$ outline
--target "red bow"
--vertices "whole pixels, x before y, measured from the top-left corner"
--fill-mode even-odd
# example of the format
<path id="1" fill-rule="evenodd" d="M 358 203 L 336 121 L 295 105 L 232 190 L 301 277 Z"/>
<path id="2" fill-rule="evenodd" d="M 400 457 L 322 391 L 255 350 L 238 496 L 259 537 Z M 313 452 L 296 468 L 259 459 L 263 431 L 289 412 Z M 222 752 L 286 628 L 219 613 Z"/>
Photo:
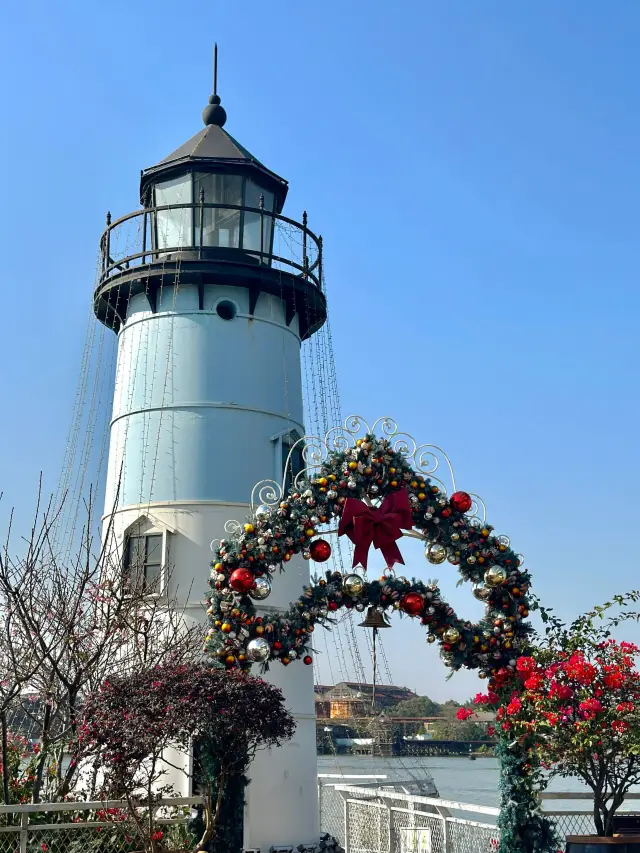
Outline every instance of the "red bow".
<path id="1" fill-rule="evenodd" d="M 378 508 L 369 506 L 357 499 L 348 498 L 345 503 L 338 531 L 339 535 L 347 535 L 355 545 L 353 567 L 361 564 L 366 570 L 369 549 L 372 544 L 381 551 L 388 567 L 397 562 L 405 564 L 396 542 L 403 535 L 400 528 L 409 529 L 413 527 L 412 514 L 407 492 L 403 489 L 388 494 Z"/>

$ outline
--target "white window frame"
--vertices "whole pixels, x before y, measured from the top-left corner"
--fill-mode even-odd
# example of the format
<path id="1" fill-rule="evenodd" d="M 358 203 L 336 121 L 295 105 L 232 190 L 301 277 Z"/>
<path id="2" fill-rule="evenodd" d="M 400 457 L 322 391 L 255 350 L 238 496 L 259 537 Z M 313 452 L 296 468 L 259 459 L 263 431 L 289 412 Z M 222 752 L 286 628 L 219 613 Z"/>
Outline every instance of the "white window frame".
<path id="1" fill-rule="evenodd" d="M 144 537 L 158 535 L 162 535 L 160 568 L 159 573 L 160 580 L 158 592 L 148 594 L 150 598 L 158 598 L 165 594 L 168 584 L 169 536 L 176 533 L 173 529 L 146 514 L 142 514 L 124 530 L 122 544 L 122 571 L 124 577 L 125 563 L 127 557 L 130 537 Z"/>
<path id="2" fill-rule="evenodd" d="M 292 446 L 303 438 L 295 427 L 292 427 L 273 435 L 270 439 L 274 445 L 274 481 L 282 485 L 283 489 L 286 483 L 286 477 L 285 464 Z"/>

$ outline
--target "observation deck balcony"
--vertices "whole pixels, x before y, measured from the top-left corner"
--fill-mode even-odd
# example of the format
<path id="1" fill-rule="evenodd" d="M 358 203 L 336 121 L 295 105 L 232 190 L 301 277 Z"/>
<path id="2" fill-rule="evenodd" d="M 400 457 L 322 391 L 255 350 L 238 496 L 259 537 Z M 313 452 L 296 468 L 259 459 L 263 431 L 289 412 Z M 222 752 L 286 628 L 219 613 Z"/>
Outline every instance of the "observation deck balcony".
<path id="1" fill-rule="evenodd" d="M 100 240 L 101 262 L 98 285 L 94 294 L 94 309 L 98 319 L 117 333 L 125 321 L 129 299 L 140 293 L 146 293 L 152 311 L 157 311 L 160 288 L 193 285 L 198 286 L 199 308 L 203 310 L 205 285 L 222 285 L 246 288 L 249 292 L 249 313 L 253 315 L 260 292 L 264 292 L 283 299 L 286 305 L 286 321 L 288 326 L 297 314 L 301 339 L 306 339 L 326 321 L 326 307 L 322 277 L 322 240 L 307 227 L 306 212 L 301 223 L 259 207 L 204 202 L 202 195 L 199 202 L 147 207 L 112 221 L 107 214 L 107 227 Z"/>

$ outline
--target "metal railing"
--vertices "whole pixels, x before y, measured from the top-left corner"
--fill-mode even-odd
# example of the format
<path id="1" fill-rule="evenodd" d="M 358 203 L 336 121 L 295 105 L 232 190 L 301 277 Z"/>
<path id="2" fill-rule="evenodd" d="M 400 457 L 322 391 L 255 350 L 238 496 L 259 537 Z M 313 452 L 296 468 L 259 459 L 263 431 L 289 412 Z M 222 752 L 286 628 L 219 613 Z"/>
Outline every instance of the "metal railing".
<path id="1" fill-rule="evenodd" d="M 378 784 L 367 786 L 331 782 L 322 779 L 319 789 L 320 828 L 338 839 L 348 853 L 494 853 L 498 850 L 497 808 L 413 795 L 385 789 Z M 591 805 L 581 809 L 547 807 L 544 812 L 554 823 L 560 840 L 568 835 L 595 834 Z M 541 803 L 562 803 L 574 801 L 593 801 L 590 793 L 546 792 L 540 795 Z M 628 794 L 626 808 L 632 808 L 632 801 L 640 799 L 640 794 Z"/>
<path id="2" fill-rule="evenodd" d="M 385 789 L 383 780 L 372 777 L 369 784 L 351 785 L 326 778 L 319 780 L 320 829 L 339 839 L 347 853 L 495 853 L 498 847 L 497 808 L 409 794 Z M 126 812 L 125 801 L 94 801 L 0 806 L 0 853 L 97 853 L 107 850 L 111 853 L 129 853 L 140 848 L 129 823 L 118 821 L 117 811 Z M 168 835 L 175 834 L 175 849 L 188 838 L 189 807 L 202 805 L 201 797 L 161 799 L 153 807 L 162 810 L 157 822 Z M 591 834 L 595 832 L 590 805 L 583 809 L 547 808 L 544 812 L 554 821 L 560 838 L 572 834 Z M 589 793 L 546 792 L 540 795 L 542 803 L 589 802 L 593 799 Z M 640 794 L 628 794 L 628 808 Z M 100 819 L 110 812 L 111 819 Z"/>
<path id="3" fill-rule="evenodd" d="M 341 842 L 347 853 L 494 853 L 497 849 L 497 829 L 495 823 L 499 810 L 494 808 L 402 793 L 378 787 L 368 788 L 339 784 L 323 784 L 320 789 L 320 829 L 330 833 Z"/>
<path id="4" fill-rule="evenodd" d="M 322 238 L 317 236 L 308 228 L 306 211 L 302 223 L 264 209 L 231 204 L 205 203 L 202 199 L 198 202 L 149 207 L 111 221 L 111 215 L 107 213 L 107 227 L 100 240 L 102 282 L 134 267 L 166 262 L 172 255 L 200 260 L 211 256 L 209 250 L 222 250 L 236 254 L 239 261 L 243 255 L 252 262 L 289 272 L 321 288 L 322 276 Z M 223 242 L 215 226 L 215 219 L 233 219 L 233 234 Z M 249 216 L 258 227 L 258 233 L 249 237 Z"/>
<path id="5" fill-rule="evenodd" d="M 0 805 L 0 853 L 96 853 L 107 850 L 111 853 L 127 853 L 140 849 L 140 844 L 129 824 L 118 819 L 119 813 L 125 814 L 127 806 L 124 801 L 95 801 L 12 805 Z M 198 797 L 160 799 L 153 806 L 162 811 L 157 820 L 158 825 L 168 837 L 175 836 L 177 850 L 181 839 L 187 840 L 188 834 L 189 807 L 202 805 L 202 798 Z M 6 818 L 11 815 L 11 824 Z"/>

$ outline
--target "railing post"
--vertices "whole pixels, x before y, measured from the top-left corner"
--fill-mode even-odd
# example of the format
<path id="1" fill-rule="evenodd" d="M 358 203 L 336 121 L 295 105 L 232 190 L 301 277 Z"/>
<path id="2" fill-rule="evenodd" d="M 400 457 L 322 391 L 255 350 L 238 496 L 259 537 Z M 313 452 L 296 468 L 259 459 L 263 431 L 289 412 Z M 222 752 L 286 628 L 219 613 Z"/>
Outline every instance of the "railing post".
<path id="1" fill-rule="evenodd" d="M 319 250 L 318 269 L 318 273 L 319 285 L 322 292 L 323 289 L 323 239 L 321 235 L 318 238 Z"/>
<path id="2" fill-rule="evenodd" d="M 20 848 L 19 846 L 20 853 L 27 853 L 28 839 L 29 813 L 25 811 L 21 814 L 20 831 Z"/>
<path id="3" fill-rule="evenodd" d="M 110 237 L 111 215 L 109 210 L 106 215 L 106 225 L 105 244 L 104 249 L 105 253 L 104 258 L 104 270 L 106 270 L 109 264 L 110 254 Z"/>
<path id="4" fill-rule="evenodd" d="M 443 833 L 444 849 L 444 853 L 452 853 L 453 849 L 449 829 L 448 817 L 444 816 L 442 817 L 443 823 Z"/>
<path id="5" fill-rule="evenodd" d="M 203 258 L 202 257 L 203 238 L 204 228 L 204 206 L 205 194 L 204 187 L 201 187 L 199 194 L 199 208 L 200 212 L 199 229 L 199 259 Z"/>
<path id="6" fill-rule="evenodd" d="M 141 261 L 142 264 L 145 264 L 146 260 L 146 253 L 147 231 L 147 214 L 146 209 L 143 214 L 143 226 L 142 243 L 143 255 Z"/>
<path id="7" fill-rule="evenodd" d="M 348 800 L 346 795 L 342 794 L 343 802 L 344 828 L 344 837 L 342 840 L 342 845 L 344 849 L 345 853 L 350 853 L 349 823 L 348 820 Z"/>
<path id="8" fill-rule="evenodd" d="M 264 195 L 265 194 L 261 193 L 259 198 L 260 220 L 260 264 L 263 265 L 264 241 Z"/>
<path id="9" fill-rule="evenodd" d="M 307 253 L 307 214 L 306 209 L 303 213 L 302 221 L 303 227 L 303 277 L 306 281 L 308 277 L 308 267 L 309 265 Z"/>

